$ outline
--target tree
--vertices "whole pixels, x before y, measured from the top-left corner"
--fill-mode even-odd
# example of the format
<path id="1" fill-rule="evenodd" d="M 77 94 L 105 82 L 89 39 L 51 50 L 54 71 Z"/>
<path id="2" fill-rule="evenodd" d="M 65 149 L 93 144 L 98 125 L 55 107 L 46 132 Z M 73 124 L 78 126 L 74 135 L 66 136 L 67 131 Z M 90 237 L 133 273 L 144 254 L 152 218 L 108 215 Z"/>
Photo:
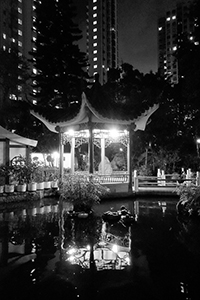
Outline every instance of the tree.
<path id="1" fill-rule="evenodd" d="M 36 14 L 37 18 L 35 19 L 34 26 L 37 36 L 35 44 L 36 51 L 31 52 L 35 75 L 33 77 L 33 88 L 38 91 L 34 95 L 37 100 L 38 105 L 45 107 L 48 103 L 48 106 L 60 108 L 67 108 L 71 104 L 80 101 L 80 95 L 82 91 L 81 82 L 88 76 L 85 70 L 87 63 L 85 53 L 81 52 L 77 43 L 82 37 L 81 32 L 73 20 L 76 15 L 71 0 L 44 0 L 35 2 L 36 8 Z"/>

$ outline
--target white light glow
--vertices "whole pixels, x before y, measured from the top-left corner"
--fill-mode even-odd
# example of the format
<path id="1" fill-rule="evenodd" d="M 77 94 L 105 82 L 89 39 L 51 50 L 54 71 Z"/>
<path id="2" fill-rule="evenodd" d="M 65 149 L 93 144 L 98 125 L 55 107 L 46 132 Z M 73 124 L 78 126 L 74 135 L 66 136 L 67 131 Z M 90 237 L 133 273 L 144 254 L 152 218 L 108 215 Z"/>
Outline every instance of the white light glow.
<path id="1" fill-rule="evenodd" d="M 71 129 L 67 132 L 68 135 L 73 136 L 74 136 L 74 131 L 75 130 Z"/>
<path id="2" fill-rule="evenodd" d="M 116 253 L 118 252 L 118 247 L 115 243 L 112 248 L 112 251 Z"/>
<path id="3" fill-rule="evenodd" d="M 68 254 L 72 254 L 76 252 L 76 249 L 75 248 L 71 248 L 68 250 Z"/>
<path id="4" fill-rule="evenodd" d="M 109 133 L 110 137 L 114 138 L 114 139 L 118 137 L 119 135 L 118 131 L 115 129 L 113 129 L 109 131 Z"/>
<path id="5" fill-rule="evenodd" d="M 59 158 L 59 153 L 57 152 L 53 152 L 52 155 L 55 159 L 58 158 Z"/>

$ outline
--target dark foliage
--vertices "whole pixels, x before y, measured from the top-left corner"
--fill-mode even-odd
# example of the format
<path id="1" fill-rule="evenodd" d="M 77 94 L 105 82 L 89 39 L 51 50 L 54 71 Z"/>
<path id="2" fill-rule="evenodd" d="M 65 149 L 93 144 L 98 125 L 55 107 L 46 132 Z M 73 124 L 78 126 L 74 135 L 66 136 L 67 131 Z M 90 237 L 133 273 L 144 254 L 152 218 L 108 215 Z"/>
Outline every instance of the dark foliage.
<path id="1" fill-rule="evenodd" d="M 37 71 L 37 73 L 32 77 L 35 83 L 34 87 L 37 91 L 34 96 L 35 96 L 40 106 L 46 107 L 47 105 L 53 107 L 68 108 L 69 104 L 80 100 L 82 86 L 82 82 L 87 76 L 85 70 L 87 63 L 85 54 L 81 52 L 77 43 L 82 37 L 81 32 L 73 20 L 76 15 L 71 0 L 62 0 L 58 1 L 54 0 L 45 0 L 36 2 L 36 13 L 37 17 L 34 24 L 37 35 L 35 46 L 36 50 L 31 53 L 33 58 L 33 64 Z"/>

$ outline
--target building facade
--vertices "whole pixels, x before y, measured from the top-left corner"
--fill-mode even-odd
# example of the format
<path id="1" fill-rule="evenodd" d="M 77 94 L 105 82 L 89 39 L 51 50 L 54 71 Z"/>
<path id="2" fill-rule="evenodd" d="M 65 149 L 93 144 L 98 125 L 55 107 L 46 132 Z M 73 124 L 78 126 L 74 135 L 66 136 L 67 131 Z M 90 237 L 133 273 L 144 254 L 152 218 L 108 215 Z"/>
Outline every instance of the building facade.
<path id="1" fill-rule="evenodd" d="M 178 62 L 175 57 L 175 53 L 177 49 L 179 41 L 180 41 L 181 35 L 186 33 L 189 39 L 191 40 L 193 39 L 192 34 L 194 30 L 194 22 L 192 22 L 189 16 L 189 8 L 191 3 L 190 1 L 186 1 L 177 4 L 172 10 L 166 12 L 164 17 L 159 18 L 158 23 L 158 68 L 161 76 L 173 84 L 178 83 L 179 74 L 178 69 Z"/>
<path id="2" fill-rule="evenodd" d="M 33 50 L 34 33 L 32 29 L 33 25 L 34 13 L 34 0 L 1 0 L 0 3 L 0 48 L 4 50 L 14 49 L 13 48 L 18 50 L 19 54 L 29 58 L 29 51 Z"/>
<path id="3" fill-rule="evenodd" d="M 88 0 L 87 13 L 87 53 L 89 64 L 88 71 L 90 76 L 93 76 L 98 73 L 99 77 L 100 83 L 104 84 L 107 80 L 107 74 L 110 68 L 116 68 L 118 65 L 118 31 L 117 8 L 117 0 Z"/>
<path id="4" fill-rule="evenodd" d="M 35 8 L 34 4 L 35 0 L 1 0 L 0 3 L 0 49 L 6 51 L 16 50 L 19 56 L 23 56 L 27 59 L 31 58 L 29 52 L 34 50 L 34 42 L 36 38 L 36 34 L 33 30 L 33 21 L 35 17 Z M 19 84 L 18 89 L 18 94 L 14 94 L 10 95 L 10 98 L 16 100 L 22 100 L 21 93 L 22 88 Z M 17 67 L 20 68 L 20 66 Z"/>

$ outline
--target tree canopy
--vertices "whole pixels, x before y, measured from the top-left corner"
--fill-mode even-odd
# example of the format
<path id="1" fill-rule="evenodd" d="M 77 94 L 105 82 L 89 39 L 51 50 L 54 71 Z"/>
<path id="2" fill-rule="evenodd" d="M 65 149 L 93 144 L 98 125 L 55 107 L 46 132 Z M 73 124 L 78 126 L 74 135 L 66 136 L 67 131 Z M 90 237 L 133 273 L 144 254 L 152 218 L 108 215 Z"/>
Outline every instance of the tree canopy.
<path id="1" fill-rule="evenodd" d="M 34 24 L 35 32 L 37 37 L 35 43 L 35 50 L 31 53 L 34 70 L 33 79 L 33 83 L 34 97 L 36 98 L 38 105 L 45 106 L 47 105 L 52 107 L 67 108 L 70 104 L 80 100 L 82 82 L 87 76 L 86 70 L 87 62 L 85 53 L 81 52 L 77 43 L 82 37 L 81 32 L 75 22 L 73 21 L 76 15 L 75 10 L 70 0 L 44 0 L 36 2 L 36 18 Z"/>

